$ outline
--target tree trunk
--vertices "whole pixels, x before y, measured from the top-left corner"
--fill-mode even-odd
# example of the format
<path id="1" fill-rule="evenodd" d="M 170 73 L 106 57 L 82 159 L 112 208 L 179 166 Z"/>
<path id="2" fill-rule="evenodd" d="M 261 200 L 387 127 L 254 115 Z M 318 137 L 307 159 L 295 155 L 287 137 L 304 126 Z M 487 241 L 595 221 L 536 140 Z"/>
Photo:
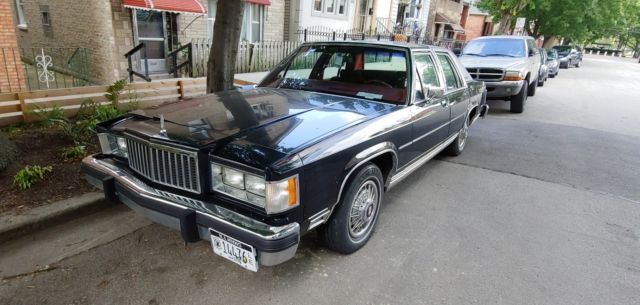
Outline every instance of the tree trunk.
<path id="1" fill-rule="evenodd" d="M 543 48 L 544 48 L 548 49 L 552 47 L 558 43 L 557 37 L 553 36 L 549 36 L 551 37 L 545 37 L 544 43 L 543 44 Z"/>
<path id="2" fill-rule="evenodd" d="M 503 12 L 500 19 L 499 23 L 500 23 L 498 31 L 499 36 L 500 35 L 510 35 L 511 33 L 512 15 L 507 12 Z"/>
<path id="3" fill-rule="evenodd" d="M 240 38 L 245 2 L 244 0 L 219 0 L 217 3 L 217 14 L 214 25 L 214 32 L 212 44 L 207 65 L 207 93 L 234 89 L 233 85 L 235 70 L 236 60 Z"/>

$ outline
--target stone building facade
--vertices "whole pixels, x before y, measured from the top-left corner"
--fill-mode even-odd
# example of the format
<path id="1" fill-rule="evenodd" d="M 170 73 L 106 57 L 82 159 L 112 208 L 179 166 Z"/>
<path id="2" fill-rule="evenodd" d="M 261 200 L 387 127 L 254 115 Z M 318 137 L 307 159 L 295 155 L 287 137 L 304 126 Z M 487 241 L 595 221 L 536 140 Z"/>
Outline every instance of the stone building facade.
<path id="1" fill-rule="evenodd" d="M 26 83 L 24 74 L 21 66 L 16 33 L 17 28 L 14 24 L 14 14 L 13 1 L 9 0 L 0 0 L 0 87 L 0 93 L 22 91 L 26 89 Z"/>
<path id="2" fill-rule="evenodd" d="M 139 8 L 129 5 L 131 3 L 141 3 L 127 0 L 42 0 L 35 1 L 19 0 L 0 0 L 4 4 L 21 2 L 26 24 L 18 29 L 17 38 L 18 46 L 31 53 L 35 50 L 57 48 L 51 55 L 55 63 L 60 62 L 62 66 L 76 48 L 86 48 L 88 54 L 87 67 L 90 82 L 96 84 L 109 84 L 119 79 L 128 78 L 128 62 L 124 55 L 142 41 L 143 32 L 148 34 L 150 25 L 158 25 L 157 31 L 162 31 L 163 35 L 152 39 L 163 41 L 162 50 L 150 49 L 149 53 L 155 55 L 157 60 L 152 62 L 160 67 L 153 70 L 149 68 L 150 73 L 167 74 L 167 54 L 179 46 L 191 42 L 195 39 L 211 40 L 216 0 L 175 0 L 175 11 L 167 11 L 151 7 Z M 253 41 L 268 40 L 284 40 L 285 4 L 288 0 L 247 0 L 243 32 L 244 39 Z M 180 11 L 181 1 L 196 1 L 205 9 L 204 13 L 184 12 Z M 132 61 L 135 70 L 141 72 L 143 65 L 137 55 Z M 147 21 L 139 16 L 160 19 L 154 24 L 141 24 Z M 15 29 L 16 25 L 1 28 Z M 149 45 L 153 44 L 153 40 L 148 40 Z M 3 23 L 8 19 L 1 18 Z M 8 14 L 15 17 L 16 13 Z"/>

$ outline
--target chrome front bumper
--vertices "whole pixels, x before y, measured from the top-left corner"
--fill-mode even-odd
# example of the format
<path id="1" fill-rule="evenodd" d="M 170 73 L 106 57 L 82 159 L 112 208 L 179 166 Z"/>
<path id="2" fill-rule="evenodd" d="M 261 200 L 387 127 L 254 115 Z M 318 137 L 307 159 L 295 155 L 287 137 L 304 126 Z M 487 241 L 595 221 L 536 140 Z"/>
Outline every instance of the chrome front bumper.
<path id="1" fill-rule="evenodd" d="M 487 98 L 496 98 L 509 97 L 518 94 L 522 88 L 524 81 L 502 81 L 498 82 L 484 82 L 487 89 Z"/>
<path id="2" fill-rule="evenodd" d="M 83 159 L 81 168 L 87 179 L 91 184 L 103 190 L 106 198 L 115 201 L 120 201 L 152 221 L 180 231 L 184 240 L 188 242 L 194 242 L 202 239 L 210 240 L 209 228 L 213 229 L 238 240 L 254 246 L 258 253 L 258 260 L 261 265 L 269 266 L 279 264 L 292 258 L 296 253 L 300 238 L 300 227 L 297 221 L 280 227 L 271 226 L 217 205 L 166 192 L 153 188 L 134 176 L 131 172 L 119 166 L 111 160 L 94 155 Z"/>

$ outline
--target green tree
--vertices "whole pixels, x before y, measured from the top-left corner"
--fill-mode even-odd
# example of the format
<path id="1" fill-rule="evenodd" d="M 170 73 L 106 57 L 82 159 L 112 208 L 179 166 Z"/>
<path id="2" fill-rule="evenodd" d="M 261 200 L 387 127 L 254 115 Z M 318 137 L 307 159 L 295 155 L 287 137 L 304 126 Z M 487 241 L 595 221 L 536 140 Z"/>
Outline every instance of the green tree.
<path id="1" fill-rule="evenodd" d="M 217 0 L 216 16 L 214 24 L 214 32 L 212 45 L 207 65 L 207 93 L 233 89 L 234 74 L 242 26 L 242 22 L 245 4 L 245 0 Z"/>
<path id="2" fill-rule="evenodd" d="M 499 26 L 498 33 L 501 34 L 506 35 L 510 34 L 513 27 L 513 19 L 519 16 L 523 9 L 527 7 L 531 0 L 482 0 L 478 3 L 478 7 L 490 13 L 493 17 L 499 21 Z"/>

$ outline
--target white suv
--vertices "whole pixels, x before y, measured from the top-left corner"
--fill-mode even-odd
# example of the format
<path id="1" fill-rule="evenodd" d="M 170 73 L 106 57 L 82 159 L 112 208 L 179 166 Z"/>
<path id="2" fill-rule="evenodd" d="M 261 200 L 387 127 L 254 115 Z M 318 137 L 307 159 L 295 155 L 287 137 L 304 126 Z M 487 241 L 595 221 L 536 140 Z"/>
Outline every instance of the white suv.
<path id="1" fill-rule="evenodd" d="M 539 52 L 532 37 L 524 36 L 488 36 L 476 38 L 468 42 L 460 56 L 460 60 L 474 79 L 484 81 L 486 85 L 488 98 L 511 100 L 510 111 L 516 113 L 522 113 L 528 96 L 534 96 L 538 80 L 540 65 Z"/>

